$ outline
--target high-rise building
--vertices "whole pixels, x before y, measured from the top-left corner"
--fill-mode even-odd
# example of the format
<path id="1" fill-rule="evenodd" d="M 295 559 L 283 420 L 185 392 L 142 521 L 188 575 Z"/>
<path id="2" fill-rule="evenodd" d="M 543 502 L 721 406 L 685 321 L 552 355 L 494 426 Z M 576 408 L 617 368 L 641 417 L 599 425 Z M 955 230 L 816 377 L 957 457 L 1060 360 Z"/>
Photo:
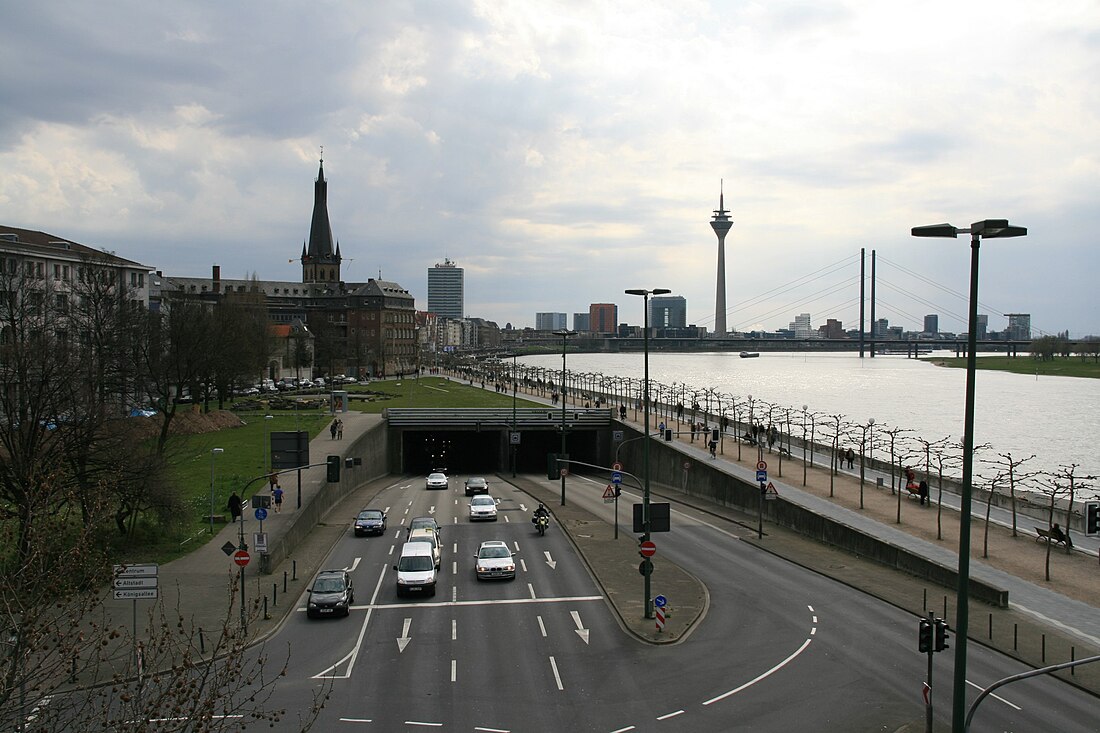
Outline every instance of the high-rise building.
<path id="1" fill-rule="evenodd" d="M 678 328 L 686 328 L 686 299 L 682 296 L 654 296 L 649 301 L 650 312 L 649 319 L 650 326 L 657 329 Z"/>
<path id="2" fill-rule="evenodd" d="M 987 338 L 988 330 L 988 314 L 977 314 L 976 331 L 976 338 L 979 340 L 983 340 Z"/>
<path id="3" fill-rule="evenodd" d="M 543 313 L 536 313 L 535 326 L 536 330 L 544 331 L 563 330 L 567 328 L 567 313 L 541 312 Z"/>
<path id="4" fill-rule="evenodd" d="M 428 270 L 428 285 L 427 310 L 434 313 L 438 316 L 451 319 L 462 319 L 464 314 L 464 271 L 448 258 L 444 263 L 436 265 Z"/>
<path id="5" fill-rule="evenodd" d="M 573 330 L 579 332 L 586 332 L 590 330 L 590 313 L 573 313 Z"/>
<path id="6" fill-rule="evenodd" d="M 715 210 L 713 218 L 710 224 L 718 239 L 717 281 L 716 290 L 715 313 L 714 333 L 721 336 L 726 334 L 727 330 L 726 324 L 725 277 L 725 266 L 724 243 L 725 237 L 733 223 L 730 219 L 728 211 L 724 209 L 724 191 L 720 185 L 720 203 L 719 210 Z"/>
<path id="7" fill-rule="evenodd" d="M 938 334 L 938 315 L 934 314 L 930 314 L 925 316 L 924 317 L 924 321 L 923 332 L 929 334 Z"/>
<path id="8" fill-rule="evenodd" d="M 794 333 L 795 338 L 804 339 L 810 338 L 816 335 L 812 328 L 811 321 L 811 317 L 809 313 L 802 313 L 795 318 L 789 325 L 790 330 Z"/>
<path id="9" fill-rule="evenodd" d="M 608 334 L 615 335 L 617 327 L 617 305 L 613 304 L 599 303 L 601 304 L 591 304 L 589 314 L 589 330 L 598 334 Z"/>
<path id="10" fill-rule="evenodd" d="M 1030 314 L 1016 313 L 1006 313 L 1008 320 L 1008 326 L 1005 332 L 1006 338 L 1010 340 L 1027 340 L 1031 338 L 1031 329 Z"/>

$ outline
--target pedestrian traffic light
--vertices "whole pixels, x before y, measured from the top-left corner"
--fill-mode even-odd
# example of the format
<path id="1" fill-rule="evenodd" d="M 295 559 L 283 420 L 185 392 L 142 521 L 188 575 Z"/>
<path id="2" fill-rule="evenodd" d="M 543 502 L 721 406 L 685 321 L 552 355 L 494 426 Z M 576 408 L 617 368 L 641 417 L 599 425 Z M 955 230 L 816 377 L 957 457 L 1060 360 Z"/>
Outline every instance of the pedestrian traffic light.
<path id="1" fill-rule="evenodd" d="M 919 622 L 918 649 L 920 653 L 927 653 L 932 651 L 933 632 L 932 623 L 928 619 L 922 618 Z"/>
<path id="2" fill-rule="evenodd" d="M 327 458 L 327 482 L 332 483 L 338 483 L 340 480 L 340 476 L 341 460 L 340 456 L 329 455 Z"/>
<path id="3" fill-rule="evenodd" d="M 1100 502 L 1088 502 L 1086 505 L 1086 534 L 1090 536 L 1100 534 Z"/>
<path id="4" fill-rule="evenodd" d="M 947 642 L 949 638 L 947 633 L 948 627 L 946 620 L 941 619 L 935 619 L 935 640 L 934 651 L 938 652 L 947 649 L 949 646 Z"/>

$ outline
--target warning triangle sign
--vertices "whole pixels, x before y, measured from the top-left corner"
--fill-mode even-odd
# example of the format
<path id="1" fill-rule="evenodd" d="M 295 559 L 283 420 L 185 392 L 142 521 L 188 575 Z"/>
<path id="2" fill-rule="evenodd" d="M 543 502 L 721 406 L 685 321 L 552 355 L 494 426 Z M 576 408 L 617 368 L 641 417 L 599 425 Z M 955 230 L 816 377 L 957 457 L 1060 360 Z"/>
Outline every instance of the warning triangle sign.
<path id="1" fill-rule="evenodd" d="M 766 494 L 778 495 L 778 491 L 772 482 L 768 482 L 766 489 Z"/>
<path id="2" fill-rule="evenodd" d="M 615 489 L 613 484 L 609 484 L 603 493 L 603 499 L 611 499 L 616 497 Z"/>

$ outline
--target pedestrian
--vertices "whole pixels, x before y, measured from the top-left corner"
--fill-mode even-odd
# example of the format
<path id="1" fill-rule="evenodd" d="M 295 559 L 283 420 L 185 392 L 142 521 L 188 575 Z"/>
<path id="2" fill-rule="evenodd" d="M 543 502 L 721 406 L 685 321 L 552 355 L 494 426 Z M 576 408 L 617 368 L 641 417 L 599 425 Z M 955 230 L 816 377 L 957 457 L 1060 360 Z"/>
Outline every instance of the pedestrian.
<path id="1" fill-rule="evenodd" d="M 234 524 L 241 516 L 242 510 L 242 500 L 234 491 L 228 499 L 227 507 L 231 514 L 231 520 Z"/>
<path id="2" fill-rule="evenodd" d="M 338 428 L 337 425 L 338 420 L 333 420 L 330 426 L 330 435 L 332 440 L 335 440 Z"/>
<path id="3" fill-rule="evenodd" d="M 342 440 L 343 434 L 343 423 L 341 418 L 336 421 L 337 432 L 336 436 L 338 440 Z"/>
<path id="4" fill-rule="evenodd" d="M 716 459 L 717 441 L 711 439 L 709 442 L 709 450 L 711 459 Z"/>
<path id="5" fill-rule="evenodd" d="M 925 505 L 927 500 L 930 506 L 929 494 L 929 487 L 926 480 L 921 480 L 918 486 L 918 492 L 921 506 Z"/>
<path id="6" fill-rule="evenodd" d="M 855 454 L 852 448 L 850 446 L 845 453 L 845 460 L 846 458 L 848 468 L 850 469 L 854 468 L 854 464 Z"/>
<path id="7" fill-rule="evenodd" d="M 273 502 L 275 510 L 277 513 L 281 512 L 281 508 L 283 501 L 284 492 L 280 486 L 277 483 L 272 491 Z"/>
<path id="8" fill-rule="evenodd" d="M 626 417 L 627 409 L 625 404 L 620 404 L 619 409 L 619 415 L 621 421 L 625 421 Z"/>
<path id="9" fill-rule="evenodd" d="M 678 420 L 683 420 L 684 407 L 682 403 L 678 401 L 676 405 L 676 415 Z"/>
<path id="10" fill-rule="evenodd" d="M 690 424 L 690 430 L 691 442 L 694 442 L 695 437 L 697 428 L 696 424 L 693 420 Z"/>

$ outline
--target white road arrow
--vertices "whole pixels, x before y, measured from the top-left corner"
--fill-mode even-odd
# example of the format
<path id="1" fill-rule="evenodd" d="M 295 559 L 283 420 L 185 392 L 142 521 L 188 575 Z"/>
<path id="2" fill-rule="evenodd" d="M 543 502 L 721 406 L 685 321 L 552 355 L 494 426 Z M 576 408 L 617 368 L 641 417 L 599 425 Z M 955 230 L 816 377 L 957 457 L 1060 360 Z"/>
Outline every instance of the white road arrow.
<path id="1" fill-rule="evenodd" d="M 578 634 L 585 644 L 589 644 L 589 630 L 583 627 L 578 611 L 570 611 L 570 613 L 576 626 L 575 632 Z"/>
<path id="2" fill-rule="evenodd" d="M 521 510 L 521 511 L 526 512 L 527 510 L 527 508 L 524 503 L 521 502 L 519 506 Z"/>
<path id="3" fill-rule="evenodd" d="M 549 551 L 544 551 L 544 555 L 546 559 L 546 563 L 553 569 L 557 568 L 556 567 L 556 561 L 553 560 Z"/>
<path id="4" fill-rule="evenodd" d="M 436 508 L 434 505 L 430 507 L 429 511 L 429 515 L 435 514 Z"/>
<path id="5" fill-rule="evenodd" d="M 403 652 L 406 647 L 411 640 L 409 636 L 409 632 L 412 620 L 411 618 L 405 618 L 403 622 L 403 628 L 402 635 L 397 641 L 399 648 L 399 653 Z"/>
<path id="6" fill-rule="evenodd" d="M 361 559 L 360 557 L 356 557 L 350 567 L 343 568 L 348 572 L 354 572 L 357 567 Z"/>

